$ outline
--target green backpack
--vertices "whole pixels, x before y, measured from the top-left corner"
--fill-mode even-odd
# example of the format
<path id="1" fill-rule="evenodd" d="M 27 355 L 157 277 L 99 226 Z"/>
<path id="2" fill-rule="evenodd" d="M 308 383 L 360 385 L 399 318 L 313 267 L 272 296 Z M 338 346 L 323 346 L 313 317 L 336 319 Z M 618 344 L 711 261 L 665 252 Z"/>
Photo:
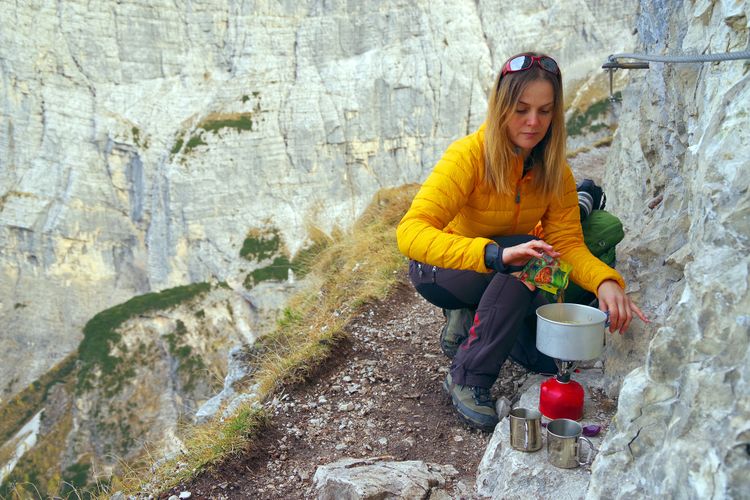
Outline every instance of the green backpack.
<path id="1" fill-rule="evenodd" d="M 582 223 L 584 242 L 593 255 L 606 264 L 614 268 L 616 261 L 616 246 L 624 237 L 624 232 L 622 224 L 619 218 L 605 210 L 594 210 Z M 595 295 L 571 281 L 564 293 L 564 301 L 570 303 L 588 304 L 595 299 Z M 555 297 L 544 292 L 550 301 L 556 301 Z"/>

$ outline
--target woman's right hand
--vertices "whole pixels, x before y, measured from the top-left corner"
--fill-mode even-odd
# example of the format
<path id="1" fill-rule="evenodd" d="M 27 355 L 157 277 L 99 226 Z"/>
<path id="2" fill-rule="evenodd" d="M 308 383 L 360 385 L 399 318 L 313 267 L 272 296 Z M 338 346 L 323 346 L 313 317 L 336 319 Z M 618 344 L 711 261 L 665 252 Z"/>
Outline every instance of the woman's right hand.
<path id="1" fill-rule="evenodd" d="M 599 301 L 599 309 L 609 313 L 610 332 L 619 331 L 620 335 L 624 333 L 630 325 L 633 315 L 637 316 L 645 323 L 650 323 L 650 321 L 641 310 L 625 293 L 621 286 L 614 280 L 609 279 L 602 282 L 597 289 L 597 297 Z"/>
<path id="2" fill-rule="evenodd" d="M 510 266 L 524 266 L 532 257 L 541 257 L 543 253 L 555 258 L 559 257 L 560 253 L 555 251 L 552 246 L 541 240 L 538 239 L 510 247 L 504 248 L 502 254 L 502 260 L 505 265 Z"/>

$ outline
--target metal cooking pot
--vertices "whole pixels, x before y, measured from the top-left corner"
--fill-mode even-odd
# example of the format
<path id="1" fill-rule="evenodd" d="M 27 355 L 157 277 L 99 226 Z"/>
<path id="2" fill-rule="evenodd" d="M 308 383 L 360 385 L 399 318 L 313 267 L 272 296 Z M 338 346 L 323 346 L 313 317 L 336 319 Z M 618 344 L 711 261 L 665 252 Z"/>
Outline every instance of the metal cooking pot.
<path id="1" fill-rule="evenodd" d="M 537 316 L 536 345 L 537 349 L 548 356 L 561 360 L 570 361 L 578 361 L 594 359 L 599 357 L 603 351 L 605 330 L 608 325 L 608 318 L 606 314 L 598 309 L 584 305 L 564 303 L 553 303 L 540 306 L 536 311 Z"/>

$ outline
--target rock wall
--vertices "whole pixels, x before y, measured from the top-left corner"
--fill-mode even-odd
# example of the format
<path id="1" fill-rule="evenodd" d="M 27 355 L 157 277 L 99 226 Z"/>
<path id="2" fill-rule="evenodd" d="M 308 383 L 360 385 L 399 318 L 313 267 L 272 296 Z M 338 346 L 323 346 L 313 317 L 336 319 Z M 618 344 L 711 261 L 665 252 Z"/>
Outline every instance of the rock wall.
<path id="1" fill-rule="evenodd" d="M 750 489 L 750 337 L 749 333 L 750 199 L 747 160 L 750 155 L 750 78 L 747 60 L 705 64 L 651 64 L 651 69 L 634 74 L 624 93 L 618 129 L 605 176 L 610 209 L 622 216 L 627 233 L 618 267 L 623 270 L 634 297 L 653 321 L 647 327 L 635 320 L 633 329 L 622 337 L 610 337 L 605 365 L 614 389 L 625 374 L 616 416 L 593 468 L 588 498 L 670 497 L 675 498 L 746 498 Z M 638 19 L 639 52 L 653 54 L 717 53 L 748 50 L 748 2 L 643 0 Z"/>
<path id="2" fill-rule="evenodd" d="M 449 142 L 482 123 L 487 92 L 499 63 L 511 53 L 531 48 L 549 52 L 561 61 L 569 88 L 590 88 L 588 79 L 607 54 L 630 48 L 634 1 L 516 2 L 506 8 L 490 1 L 277 2 L 220 0 L 99 2 L 35 0 L 4 4 L 0 34 L 0 246 L 0 312 L 6 333 L 1 338 L 0 398 L 6 400 L 76 348 L 81 339 L 81 328 L 95 313 L 143 293 L 194 282 L 234 279 L 255 265 L 237 257 L 249 230 L 278 230 L 290 254 L 304 245 L 311 224 L 327 231 L 352 221 L 378 188 L 422 180 Z"/>

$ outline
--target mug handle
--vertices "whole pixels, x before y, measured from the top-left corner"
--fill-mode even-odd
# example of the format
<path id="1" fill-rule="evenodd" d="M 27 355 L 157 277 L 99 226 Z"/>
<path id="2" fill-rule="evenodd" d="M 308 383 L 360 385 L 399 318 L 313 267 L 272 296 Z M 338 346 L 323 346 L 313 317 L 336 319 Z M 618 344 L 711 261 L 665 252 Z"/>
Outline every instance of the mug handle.
<path id="1" fill-rule="evenodd" d="M 577 449 L 576 460 L 579 466 L 587 466 L 592 464 L 594 452 L 597 451 L 592 442 L 588 438 L 583 436 L 579 436 L 577 442 Z M 582 448 L 580 445 L 580 441 L 585 441 L 588 445 L 589 449 L 585 461 L 580 461 L 580 453 Z"/>

